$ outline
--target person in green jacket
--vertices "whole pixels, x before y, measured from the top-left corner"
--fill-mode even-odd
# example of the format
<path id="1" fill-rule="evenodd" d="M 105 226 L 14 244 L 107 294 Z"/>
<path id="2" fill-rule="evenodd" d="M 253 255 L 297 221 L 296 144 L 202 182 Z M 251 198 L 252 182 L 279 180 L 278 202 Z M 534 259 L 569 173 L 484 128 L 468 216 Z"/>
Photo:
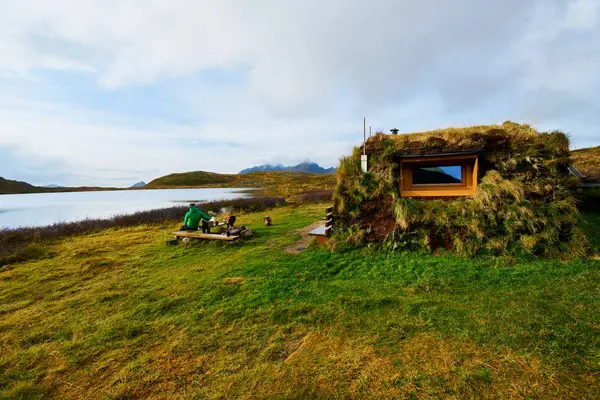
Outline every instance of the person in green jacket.
<path id="1" fill-rule="evenodd" d="M 180 231 L 197 230 L 199 225 L 202 220 L 203 223 L 203 231 L 208 229 L 204 221 L 209 221 L 211 217 L 197 207 L 194 202 L 189 206 L 189 210 L 186 214 L 184 218 L 184 225 L 180 229 Z"/>

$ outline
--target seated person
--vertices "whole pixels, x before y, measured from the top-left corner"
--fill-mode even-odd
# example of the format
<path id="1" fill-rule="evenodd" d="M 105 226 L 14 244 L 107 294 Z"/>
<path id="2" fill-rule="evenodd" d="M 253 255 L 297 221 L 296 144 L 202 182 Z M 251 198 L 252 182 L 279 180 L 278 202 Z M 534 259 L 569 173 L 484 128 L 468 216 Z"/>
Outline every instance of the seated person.
<path id="1" fill-rule="evenodd" d="M 209 216 L 200 209 L 196 207 L 195 203 L 190 203 L 189 209 L 184 218 L 184 225 L 180 229 L 180 231 L 193 231 L 197 230 L 201 220 L 202 220 L 203 224 L 203 232 L 208 229 L 207 226 L 206 221 L 210 220 L 210 216 Z"/>

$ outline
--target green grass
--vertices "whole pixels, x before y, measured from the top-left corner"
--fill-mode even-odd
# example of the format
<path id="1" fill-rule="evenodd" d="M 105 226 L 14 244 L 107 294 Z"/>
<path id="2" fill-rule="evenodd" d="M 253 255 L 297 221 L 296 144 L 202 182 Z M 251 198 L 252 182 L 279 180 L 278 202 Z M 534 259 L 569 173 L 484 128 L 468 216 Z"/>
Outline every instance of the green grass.
<path id="1" fill-rule="evenodd" d="M 567 262 L 494 258 L 471 259 L 415 253 L 386 253 L 367 248 L 331 250 L 313 247 L 299 254 L 288 254 L 283 250 L 301 237 L 297 230 L 323 217 L 324 205 L 278 208 L 269 212 L 275 225 L 268 228 L 261 224 L 264 213 L 240 215 L 239 223 L 253 227 L 257 237 L 240 245 L 209 243 L 173 247 L 164 245 L 177 225 L 111 229 L 94 234 L 65 239 L 47 249 L 52 258 L 10 265 L 0 270 L 0 398 L 86 398 L 95 399 L 158 398 L 564 398 L 595 398 L 600 388 L 600 261 L 589 259 Z M 586 215 L 587 229 L 598 252 L 599 215 Z"/>
<path id="2" fill-rule="evenodd" d="M 600 255 L 600 213 L 594 212 L 584 212 L 582 216 L 583 222 L 582 220 L 581 227 L 585 232 L 588 238 L 590 243 L 590 247 L 592 254 L 596 254 Z"/>

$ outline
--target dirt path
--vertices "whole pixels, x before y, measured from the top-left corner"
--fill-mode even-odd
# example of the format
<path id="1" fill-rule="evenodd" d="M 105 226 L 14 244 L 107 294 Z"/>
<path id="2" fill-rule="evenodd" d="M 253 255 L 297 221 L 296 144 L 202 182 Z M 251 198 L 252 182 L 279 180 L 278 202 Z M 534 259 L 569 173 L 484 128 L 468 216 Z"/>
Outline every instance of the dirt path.
<path id="1" fill-rule="evenodd" d="M 297 242 L 287 247 L 283 252 L 290 254 L 297 254 L 305 250 L 311 242 L 312 238 L 307 234 L 319 226 L 323 225 L 323 221 L 318 221 L 306 227 L 299 229 L 295 230 L 295 233 L 300 233 L 301 237 Z"/>

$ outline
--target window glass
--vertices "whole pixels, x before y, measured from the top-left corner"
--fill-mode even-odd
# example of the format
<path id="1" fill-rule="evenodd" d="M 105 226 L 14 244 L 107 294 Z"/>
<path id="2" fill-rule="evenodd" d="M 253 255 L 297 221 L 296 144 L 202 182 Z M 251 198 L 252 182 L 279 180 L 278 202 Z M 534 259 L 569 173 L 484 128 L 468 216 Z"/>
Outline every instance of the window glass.
<path id="1" fill-rule="evenodd" d="M 451 166 L 439 166 L 417 167 L 413 167 L 413 184 L 417 185 L 420 184 L 460 184 L 462 181 L 462 165 L 453 165 Z"/>

